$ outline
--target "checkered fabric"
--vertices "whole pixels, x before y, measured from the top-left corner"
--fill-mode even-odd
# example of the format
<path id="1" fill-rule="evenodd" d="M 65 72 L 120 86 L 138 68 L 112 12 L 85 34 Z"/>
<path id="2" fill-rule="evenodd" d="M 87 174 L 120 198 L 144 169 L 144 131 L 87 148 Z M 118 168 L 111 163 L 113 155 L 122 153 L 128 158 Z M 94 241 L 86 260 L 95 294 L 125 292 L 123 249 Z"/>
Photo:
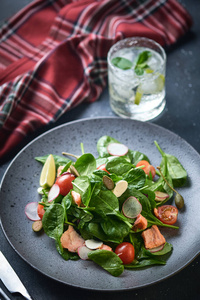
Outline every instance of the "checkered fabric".
<path id="1" fill-rule="evenodd" d="M 93 102 L 100 96 L 107 80 L 107 52 L 114 43 L 121 39 L 132 36 L 142 36 L 154 39 L 163 46 L 170 45 L 174 43 L 189 30 L 192 24 L 191 17 L 182 5 L 175 0 L 60 0 L 35 0 L 3 24 L 0 31 L 0 159 L 23 140 L 25 136 L 43 126 L 55 121 L 63 114 L 70 109 L 85 101 Z"/>

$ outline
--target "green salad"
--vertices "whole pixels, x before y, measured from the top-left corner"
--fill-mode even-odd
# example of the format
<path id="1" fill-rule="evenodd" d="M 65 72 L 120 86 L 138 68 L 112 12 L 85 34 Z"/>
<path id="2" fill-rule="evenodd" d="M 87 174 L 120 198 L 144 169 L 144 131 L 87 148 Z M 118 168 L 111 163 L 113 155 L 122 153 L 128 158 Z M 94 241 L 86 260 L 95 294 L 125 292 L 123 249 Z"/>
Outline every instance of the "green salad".
<path id="1" fill-rule="evenodd" d="M 136 149 L 132 150 L 112 137 L 108 136 L 102 136 L 97 143 L 98 159 L 90 153 L 85 153 L 81 143 L 81 155 L 77 156 L 66 153 L 59 155 L 48 154 L 34 159 L 42 164 L 39 193 L 42 195 L 40 201 L 27 204 L 25 211 L 27 216 L 35 222 L 31 225 L 35 232 L 42 230 L 51 238 L 55 240 L 55 247 L 64 260 L 73 260 L 84 259 L 95 263 L 114 276 L 119 276 L 126 269 L 135 269 L 158 265 L 164 265 L 171 254 L 173 249 L 172 245 L 166 240 L 162 233 L 162 227 L 168 227 L 178 231 L 177 220 L 178 212 L 184 205 L 183 197 L 174 189 L 185 185 L 187 178 L 186 170 L 175 156 L 165 153 L 156 141 L 154 142 L 160 157 L 160 163 L 159 167 L 151 165 L 148 153 L 143 154 Z"/>

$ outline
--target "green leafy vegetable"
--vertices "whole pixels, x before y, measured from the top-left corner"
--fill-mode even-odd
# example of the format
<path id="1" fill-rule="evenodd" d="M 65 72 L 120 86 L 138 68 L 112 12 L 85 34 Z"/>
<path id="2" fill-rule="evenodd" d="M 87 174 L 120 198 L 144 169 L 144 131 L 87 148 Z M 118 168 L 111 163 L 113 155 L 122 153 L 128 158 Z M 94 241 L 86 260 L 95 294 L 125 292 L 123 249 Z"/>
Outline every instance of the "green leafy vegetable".
<path id="1" fill-rule="evenodd" d="M 72 182 L 74 191 L 80 194 L 81 195 L 82 203 L 87 207 L 89 203 L 91 195 L 91 187 L 89 179 L 87 176 L 79 176 Z"/>
<path id="2" fill-rule="evenodd" d="M 53 204 L 47 208 L 42 220 L 44 230 L 47 235 L 52 238 L 56 240 L 61 236 L 63 232 L 64 214 L 64 209 L 62 205 L 57 203 L 55 204 Z"/>
<path id="3" fill-rule="evenodd" d="M 123 273 L 124 269 L 123 263 L 122 262 L 120 258 L 113 252 L 105 250 L 95 250 L 97 251 L 93 251 L 88 254 L 88 257 L 92 260 L 97 264 L 107 271 L 112 275 L 116 277 L 121 275 Z"/>
<path id="4" fill-rule="evenodd" d="M 53 155 L 56 166 L 57 169 L 60 166 L 66 165 L 67 163 L 71 162 L 71 160 L 67 158 L 57 155 Z M 36 159 L 37 161 L 42 163 L 43 164 L 45 163 L 47 158 L 49 155 L 48 153 L 48 155 L 37 157 L 35 157 L 35 161 Z"/>
<path id="5" fill-rule="evenodd" d="M 168 172 L 169 170 L 169 176 L 170 174 L 174 186 L 177 187 L 183 186 L 185 184 L 187 177 L 187 173 L 179 161 L 175 156 L 168 154 L 165 153 L 161 148 L 156 141 L 154 143 L 161 154 L 162 156 L 162 160 L 160 166 L 162 170 L 164 163 L 165 165 L 165 159 L 166 157 Z"/>

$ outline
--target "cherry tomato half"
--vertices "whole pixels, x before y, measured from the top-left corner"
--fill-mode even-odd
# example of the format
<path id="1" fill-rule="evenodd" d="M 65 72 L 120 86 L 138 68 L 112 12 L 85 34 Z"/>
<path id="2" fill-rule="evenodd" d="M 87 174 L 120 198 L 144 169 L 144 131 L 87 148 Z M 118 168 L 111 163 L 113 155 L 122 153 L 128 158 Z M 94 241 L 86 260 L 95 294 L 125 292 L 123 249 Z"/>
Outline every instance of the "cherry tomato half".
<path id="1" fill-rule="evenodd" d="M 156 217 L 162 222 L 165 224 L 174 225 L 172 224 L 176 223 L 178 215 L 178 210 L 175 206 L 169 205 L 165 205 L 158 207 L 156 211 L 155 212 Z"/>
<path id="2" fill-rule="evenodd" d="M 128 242 L 124 242 L 120 244 L 116 247 L 115 252 L 120 258 L 122 260 L 123 264 L 128 264 L 132 263 L 135 257 L 135 251 L 134 246 L 130 243 Z"/>
<path id="3" fill-rule="evenodd" d="M 60 194 L 63 196 L 66 196 L 73 187 L 72 182 L 75 178 L 75 176 L 73 174 L 69 173 L 61 175 L 57 178 L 55 183 L 59 186 L 60 190 Z"/>
<path id="4" fill-rule="evenodd" d="M 42 219 L 45 212 L 44 207 L 43 205 L 39 204 L 38 203 L 37 211 L 38 215 L 40 218 L 41 219 Z"/>
<path id="5" fill-rule="evenodd" d="M 98 170 L 102 170 L 108 173 L 109 174 L 110 174 L 106 169 L 106 167 L 105 169 L 106 164 L 103 164 L 98 167 L 97 168 Z"/>
<path id="6" fill-rule="evenodd" d="M 147 175 L 148 175 L 149 177 L 151 172 L 152 178 L 154 178 L 156 174 L 156 170 L 155 169 L 152 165 L 151 166 L 149 162 L 145 160 L 143 160 L 139 161 L 136 165 L 136 167 L 144 166 L 142 168 Z"/>

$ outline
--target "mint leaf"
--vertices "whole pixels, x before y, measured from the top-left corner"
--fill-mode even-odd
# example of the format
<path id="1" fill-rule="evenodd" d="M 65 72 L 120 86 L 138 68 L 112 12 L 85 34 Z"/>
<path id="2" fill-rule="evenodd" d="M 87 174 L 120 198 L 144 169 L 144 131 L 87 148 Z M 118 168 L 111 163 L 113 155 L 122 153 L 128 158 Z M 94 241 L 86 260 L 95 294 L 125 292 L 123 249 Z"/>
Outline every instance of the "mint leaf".
<path id="1" fill-rule="evenodd" d="M 112 62 L 113 65 L 123 70 L 131 69 L 131 68 L 133 65 L 133 63 L 129 60 L 125 58 L 121 57 L 116 57 L 114 58 L 113 58 L 111 62 Z"/>
<path id="2" fill-rule="evenodd" d="M 142 68 L 138 68 L 138 67 L 134 69 L 136 74 L 136 75 L 140 76 L 144 74 L 144 70 Z"/>
<path id="3" fill-rule="evenodd" d="M 147 63 L 148 59 L 152 56 L 152 53 L 149 51 L 142 51 L 144 52 L 140 53 L 136 61 L 136 64 L 134 70 L 136 74 L 136 75 L 140 76 L 144 74 L 144 70 L 149 67 Z"/>
<path id="4" fill-rule="evenodd" d="M 136 62 L 136 66 L 141 65 L 141 66 L 148 61 L 148 60 L 152 55 L 153 54 L 149 51 L 142 51 L 144 52 L 140 53 L 138 57 Z"/>

